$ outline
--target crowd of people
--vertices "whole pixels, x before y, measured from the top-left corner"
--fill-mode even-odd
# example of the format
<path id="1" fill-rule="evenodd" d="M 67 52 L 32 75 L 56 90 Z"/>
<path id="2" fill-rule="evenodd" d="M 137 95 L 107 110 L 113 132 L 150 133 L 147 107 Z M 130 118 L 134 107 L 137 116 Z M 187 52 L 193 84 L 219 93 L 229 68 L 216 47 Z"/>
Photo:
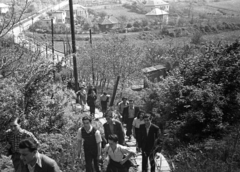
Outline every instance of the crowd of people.
<path id="1" fill-rule="evenodd" d="M 121 102 L 117 104 L 117 110 L 114 110 L 110 107 L 108 107 L 110 95 L 104 92 L 100 97 L 101 107 L 106 123 L 103 124 L 103 132 L 93 126 L 92 121 L 95 120 L 95 112 L 97 96 L 97 90 L 91 86 L 87 92 L 83 86 L 77 93 L 80 102 L 84 109 L 87 104 L 90 108 L 90 114 L 83 117 L 82 120 L 82 126 L 76 134 L 77 142 L 77 153 L 79 160 L 84 159 L 86 172 L 100 172 L 102 160 L 108 157 L 109 161 L 106 171 L 109 172 L 127 172 L 131 166 L 136 167 L 136 164 L 131 163 L 131 158 L 135 156 L 142 156 L 142 172 L 148 172 L 148 159 L 150 162 L 151 168 L 151 172 L 155 172 L 155 163 L 154 158 L 156 151 L 156 140 L 162 136 L 163 128 L 160 123 L 153 124 L 151 120 L 160 121 L 162 120 L 155 120 L 162 118 L 156 112 L 152 113 L 147 113 L 134 104 L 134 100 L 123 97 Z M 59 167 L 55 161 L 49 157 L 38 152 L 39 141 L 36 138 L 32 133 L 21 128 L 21 121 L 17 118 L 11 121 L 11 129 L 7 130 L 8 151 L 11 156 L 15 171 L 18 172 L 58 172 L 60 171 Z M 126 141 L 131 141 L 133 135 L 136 141 L 136 151 L 131 151 Z M 125 141 L 125 135 L 127 138 Z"/>

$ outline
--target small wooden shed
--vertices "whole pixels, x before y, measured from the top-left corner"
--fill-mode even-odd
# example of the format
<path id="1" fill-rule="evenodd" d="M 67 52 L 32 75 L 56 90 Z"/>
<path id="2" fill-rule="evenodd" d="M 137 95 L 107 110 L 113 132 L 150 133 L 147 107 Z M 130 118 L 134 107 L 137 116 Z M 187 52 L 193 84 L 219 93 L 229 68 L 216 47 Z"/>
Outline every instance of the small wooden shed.
<path id="1" fill-rule="evenodd" d="M 161 77 L 165 78 L 166 76 L 166 67 L 160 64 L 160 65 L 153 66 L 142 69 L 143 74 L 148 78 L 148 80 L 154 83 L 161 81 Z"/>

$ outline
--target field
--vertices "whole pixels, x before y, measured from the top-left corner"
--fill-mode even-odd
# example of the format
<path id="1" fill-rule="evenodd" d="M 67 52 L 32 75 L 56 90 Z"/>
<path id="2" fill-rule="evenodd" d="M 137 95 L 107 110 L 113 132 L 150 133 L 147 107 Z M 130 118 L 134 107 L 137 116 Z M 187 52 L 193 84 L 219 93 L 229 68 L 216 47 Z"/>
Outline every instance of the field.
<path id="1" fill-rule="evenodd" d="M 114 6 L 116 7 L 111 7 L 104 9 L 106 8 L 98 9 L 93 9 L 97 12 L 105 12 L 109 15 L 113 15 L 115 17 L 125 16 L 129 19 L 127 20 L 131 20 L 141 18 L 145 18 L 145 15 L 141 14 L 133 13 L 135 12 L 130 12 L 129 9 L 127 9 L 121 6 Z"/>
<path id="2" fill-rule="evenodd" d="M 240 35 L 240 30 L 236 31 L 234 31 L 224 32 L 216 34 L 211 34 L 203 35 L 203 39 L 208 42 L 210 41 L 219 42 L 220 40 L 224 42 L 232 42 L 236 40 L 236 39 L 240 37 L 235 35 Z M 186 44 L 190 43 L 191 39 L 191 37 L 182 37 L 174 38 L 166 37 L 166 38 L 159 40 L 153 40 L 161 46 L 168 47 L 181 47 L 185 45 Z M 137 39 L 137 37 L 139 33 L 136 33 L 132 34 L 121 34 L 122 36 L 125 35 L 135 44 L 138 46 L 143 46 L 146 42 L 142 40 Z M 61 42 L 57 42 L 56 40 L 55 45 L 55 49 L 61 52 L 63 52 L 64 48 L 63 47 L 63 43 Z M 83 46 L 89 42 L 87 41 L 76 41 L 76 45 L 79 47 Z M 98 36 L 98 40 L 100 35 L 93 35 L 93 42 L 98 41 L 96 39 L 94 40 L 94 36 Z"/>
<path id="3" fill-rule="evenodd" d="M 240 15 L 240 0 L 229 0 L 231 1 L 227 1 L 217 2 L 209 3 L 209 5 L 220 8 L 222 8 L 231 10 L 238 11 Z"/>

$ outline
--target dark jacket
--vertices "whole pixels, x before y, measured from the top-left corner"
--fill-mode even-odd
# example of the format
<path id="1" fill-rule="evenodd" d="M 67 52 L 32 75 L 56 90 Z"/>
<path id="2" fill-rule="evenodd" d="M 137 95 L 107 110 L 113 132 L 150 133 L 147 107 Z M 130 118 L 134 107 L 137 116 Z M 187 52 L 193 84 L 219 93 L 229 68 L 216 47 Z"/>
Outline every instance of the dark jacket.
<path id="1" fill-rule="evenodd" d="M 41 167 L 37 164 L 36 164 L 34 172 L 61 172 L 61 171 L 55 160 L 52 159 L 45 155 L 41 154 L 40 153 L 41 163 L 42 163 L 42 167 Z M 21 172 L 29 172 L 27 165 L 24 165 L 24 166 Z"/>
<path id="2" fill-rule="evenodd" d="M 147 136 L 147 132 L 146 129 L 145 124 L 141 124 L 143 125 L 140 125 L 139 134 L 140 139 L 139 146 L 143 151 L 147 152 L 151 152 L 154 148 L 155 145 L 154 144 L 157 139 L 159 135 L 159 129 L 156 125 L 152 124 L 151 124 L 148 135 Z"/>
<path id="3" fill-rule="evenodd" d="M 122 119 L 123 117 L 123 122 L 126 123 L 127 123 L 127 121 L 129 114 L 129 106 L 127 107 L 125 107 L 123 111 L 123 116 Z M 134 118 L 137 117 L 138 114 L 140 110 L 139 107 L 134 106 L 135 114 L 134 113 Z"/>
<path id="4" fill-rule="evenodd" d="M 89 106 L 95 106 L 97 97 L 95 94 L 95 96 L 91 95 L 88 95 L 87 100 L 88 107 Z"/>
<path id="5" fill-rule="evenodd" d="M 119 139 L 118 143 L 122 145 L 124 144 L 125 136 L 124 130 L 122 125 L 119 121 L 115 120 L 113 120 L 114 129 L 114 133 L 113 134 L 116 134 L 118 137 L 118 141 Z M 108 137 L 111 133 L 112 135 L 110 128 L 108 123 L 106 123 L 103 125 L 104 129 L 105 137 L 108 142 Z"/>

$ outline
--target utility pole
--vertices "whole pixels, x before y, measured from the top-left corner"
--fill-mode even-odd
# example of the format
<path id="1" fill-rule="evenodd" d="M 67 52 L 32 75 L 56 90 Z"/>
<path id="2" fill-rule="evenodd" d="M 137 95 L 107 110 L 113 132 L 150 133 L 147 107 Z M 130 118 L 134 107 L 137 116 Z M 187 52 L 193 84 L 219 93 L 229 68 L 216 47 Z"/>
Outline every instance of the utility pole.
<path id="1" fill-rule="evenodd" d="M 76 50 L 75 35 L 74 21 L 73 10 L 73 4 L 72 0 L 69 0 L 69 4 L 70 16 L 71 32 L 72 40 L 72 47 L 73 63 L 74 76 L 75 80 L 75 92 L 79 91 L 78 90 L 78 76 L 77 67 L 76 54 Z M 78 99 L 76 101 L 78 104 Z"/>
<path id="2" fill-rule="evenodd" d="M 94 61 L 93 57 L 91 57 L 92 63 L 92 82 L 93 86 L 95 84 L 94 81 L 95 83 L 95 79 L 94 66 Z M 89 32 L 90 36 L 90 44 L 92 48 L 92 33 L 90 28 Z"/>
<path id="3" fill-rule="evenodd" d="M 51 22 L 52 36 L 52 50 L 53 64 L 54 64 L 55 57 L 54 56 L 54 29 L 53 22 L 53 18 L 51 18 Z M 55 71 L 53 71 L 53 78 L 55 82 Z"/>
<path id="4" fill-rule="evenodd" d="M 120 78 L 120 76 L 118 76 L 116 81 L 114 87 L 112 98 L 110 102 L 110 106 L 109 104 L 110 107 L 113 106 L 115 97 L 117 92 L 117 89 Z"/>

